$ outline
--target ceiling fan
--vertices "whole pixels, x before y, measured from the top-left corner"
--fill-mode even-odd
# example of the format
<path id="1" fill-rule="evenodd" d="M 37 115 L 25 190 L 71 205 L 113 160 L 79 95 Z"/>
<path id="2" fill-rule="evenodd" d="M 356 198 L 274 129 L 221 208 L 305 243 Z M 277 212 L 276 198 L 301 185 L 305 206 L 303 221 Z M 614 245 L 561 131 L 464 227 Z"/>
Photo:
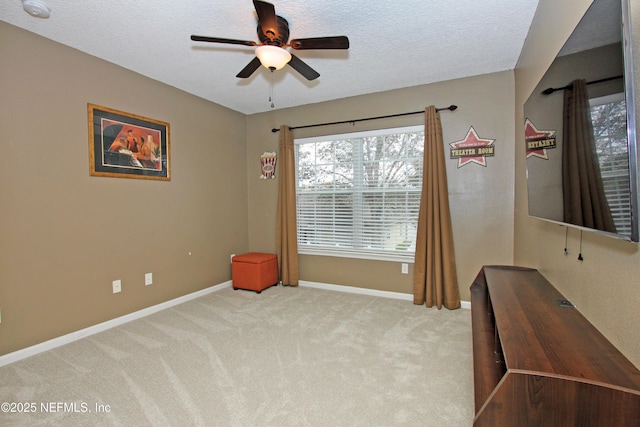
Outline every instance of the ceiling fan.
<path id="1" fill-rule="evenodd" d="M 323 37 L 294 39 L 289 42 L 289 26 L 287 20 L 275 14 L 275 8 L 273 4 L 259 0 L 252 0 L 258 17 L 257 33 L 260 42 L 193 35 L 190 39 L 194 41 L 255 46 L 256 57 L 235 76 L 239 78 L 248 78 L 258 69 L 261 64 L 272 71 L 278 70 L 288 64 L 308 80 L 313 80 L 321 75 L 296 56 L 290 53 L 286 48 L 290 47 L 295 50 L 332 49 L 349 49 L 349 39 L 345 36 Z"/>

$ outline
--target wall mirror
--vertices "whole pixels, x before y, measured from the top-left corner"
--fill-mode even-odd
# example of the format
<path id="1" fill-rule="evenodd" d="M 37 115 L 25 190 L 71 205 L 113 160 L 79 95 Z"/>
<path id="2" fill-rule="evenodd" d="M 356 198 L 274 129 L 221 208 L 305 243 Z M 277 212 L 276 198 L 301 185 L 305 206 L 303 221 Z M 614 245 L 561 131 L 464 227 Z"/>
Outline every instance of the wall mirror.
<path id="1" fill-rule="evenodd" d="M 632 30 L 629 0 L 595 0 L 592 4 L 553 62 L 524 106 L 527 177 L 530 216 L 601 233 L 627 240 L 638 242 L 638 155 L 636 135 L 636 109 L 633 46 L 639 38 Z"/>

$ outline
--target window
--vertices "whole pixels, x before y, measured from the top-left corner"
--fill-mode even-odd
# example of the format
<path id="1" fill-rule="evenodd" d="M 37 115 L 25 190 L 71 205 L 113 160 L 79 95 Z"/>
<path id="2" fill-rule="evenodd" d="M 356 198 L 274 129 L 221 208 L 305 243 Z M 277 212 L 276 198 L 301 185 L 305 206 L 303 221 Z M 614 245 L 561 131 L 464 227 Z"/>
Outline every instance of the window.
<path id="1" fill-rule="evenodd" d="M 299 253 L 375 259 L 413 261 L 422 178 L 422 168 L 424 148 L 424 137 L 423 126 L 409 128 L 393 129 L 301 139 L 295 140 L 296 156 L 296 176 L 298 243 Z"/>
<path id="2" fill-rule="evenodd" d="M 591 115 L 594 131 L 596 146 L 605 192 L 618 234 L 631 235 L 631 214 L 627 135 L 626 107 L 624 93 L 590 99 Z"/>

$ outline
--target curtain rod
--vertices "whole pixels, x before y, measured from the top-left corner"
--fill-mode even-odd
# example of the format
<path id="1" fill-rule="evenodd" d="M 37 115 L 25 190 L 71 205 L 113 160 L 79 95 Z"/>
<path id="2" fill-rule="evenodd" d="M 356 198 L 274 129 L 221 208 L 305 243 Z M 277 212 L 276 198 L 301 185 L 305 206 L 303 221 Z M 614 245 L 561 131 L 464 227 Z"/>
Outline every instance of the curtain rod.
<path id="1" fill-rule="evenodd" d="M 406 113 L 402 113 L 390 115 L 381 116 L 366 118 L 333 122 L 308 125 L 293 127 L 289 128 L 292 130 L 297 129 L 306 128 L 339 124 L 350 123 L 380 119 L 397 117 L 417 114 L 424 113 L 424 109 L 423 111 L 419 111 Z M 456 105 L 450 105 L 449 107 L 437 108 L 436 111 L 441 111 L 445 110 L 454 111 L 458 108 Z M 273 128 L 271 132 L 275 133 L 281 129 Z"/>
<path id="2" fill-rule="evenodd" d="M 606 78 L 601 79 L 585 83 L 588 84 L 586 85 L 601 83 L 613 80 L 623 78 L 624 76 L 622 75 L 618 75 L 620 76 L 617 76 Z M 568 89 L 572 86 L 570 85 L 566 85 L 566 86 L 558 88 L 548 88 L 541 92 L 543 93 L 541 94 L 548 95 L 556 91 L 564 90 Z"/>

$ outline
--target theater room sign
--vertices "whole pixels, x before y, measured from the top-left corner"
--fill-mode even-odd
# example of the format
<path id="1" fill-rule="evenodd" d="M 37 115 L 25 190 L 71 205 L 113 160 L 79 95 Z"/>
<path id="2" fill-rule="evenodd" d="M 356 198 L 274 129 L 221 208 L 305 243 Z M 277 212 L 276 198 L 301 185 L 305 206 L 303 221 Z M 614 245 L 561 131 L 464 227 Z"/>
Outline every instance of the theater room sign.
<path id="1" fill-rule="evenodd" d="M 495 149 L 494 145 L 495 139 L 480 138 L 473 127 L 471 127 L 464 139 L 456 142 L 450 143 L 450 158 L 458 160 L 457 168 L 459 168 L 471 163 L 475 163 L 485 167 L 487 166 L 486 161 L 486 157 L 493 157 L 495 154 Z"/>

